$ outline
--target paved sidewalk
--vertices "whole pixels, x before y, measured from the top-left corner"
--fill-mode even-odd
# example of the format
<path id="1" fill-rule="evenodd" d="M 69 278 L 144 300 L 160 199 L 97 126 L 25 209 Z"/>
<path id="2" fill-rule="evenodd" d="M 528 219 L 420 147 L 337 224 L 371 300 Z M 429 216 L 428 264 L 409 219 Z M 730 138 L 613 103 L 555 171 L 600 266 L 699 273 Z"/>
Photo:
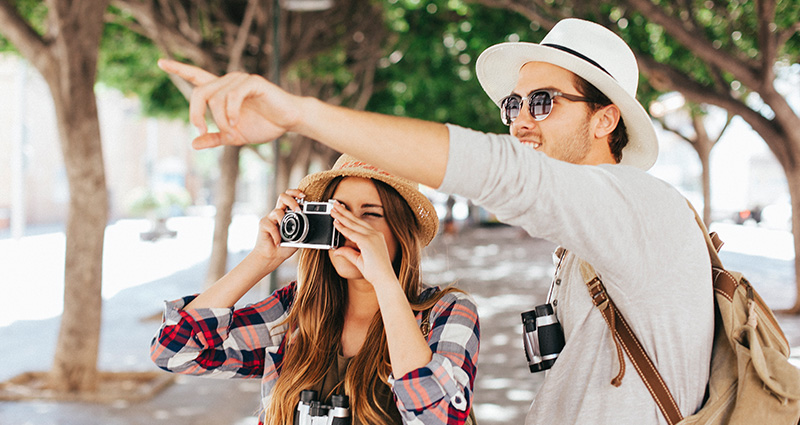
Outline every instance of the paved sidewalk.
<path id="1" fill-rule="evenodd" d="M 452 283 L 472 293 L 478 303 L 482 329 L 482 340 L 476 391 L 475 409 L 480 424 L 521 424 L 544 375 L 528 373 L 521 343 L 521 327 L 519 314 L 544 301 L 554 267 L 552 263 L 553 244 L 531 238 L 515 228 L 499 226 L 466 229 L 458 235 L 442 235 L 427 249 L 423 267 L 423 276 L 427 283 L 444 285 Z M 41 402 L 0 402 L 0 425 L 78 425 L 157 424 L 184 425 L 253 424 L 253 414 L 259 407 L 259 383 L 254 380 L 217 380 L 193 377 L 179 377 L 173 385 L 151 400 L 135 404 L 120 402 L 109 405 Z M 155 370 L 148 358 L 148 345 L 159 323 L 147 318 L 158 313 L 164 299 L 172 299 L 198 290 L 202 284 L 205 271 L 205 261 L 177 273 L 121 291 L 105 302 L 99 366 L 103 371 Z M 0 339 L 7 344 L 0 352 L 0 381 L 25 371 L 49 369 L 58 329 L 58 318 L 33 321 L 19 321 L 0 329 Z M 773 309 L 789 307 L 794 298 L 792 262 L 734 253 L 723 253 L 723 261 L 731 268 L 745 272 Z M 780 320 L 793 346 L 800 347 L 800 318 L 781 316 Z M 292 264 L 280 270 L 282 283 L 293 278 Z M 246 252 L 238 252 L 231 255 L 230 265 L 240 260 Z"/>

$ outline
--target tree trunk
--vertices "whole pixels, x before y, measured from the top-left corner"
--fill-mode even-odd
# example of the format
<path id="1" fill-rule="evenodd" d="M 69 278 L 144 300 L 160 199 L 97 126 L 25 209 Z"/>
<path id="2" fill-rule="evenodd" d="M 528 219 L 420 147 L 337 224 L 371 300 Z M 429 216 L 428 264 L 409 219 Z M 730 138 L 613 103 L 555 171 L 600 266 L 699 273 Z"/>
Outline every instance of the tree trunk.
<path id="1" fill-rule="evenodd" d="M 794 314 L 800 314 L 800 168 L 796 168 L 792 170 L 786 170 L 792 213 L 791 220 L 794 239 L 795 265 L 795 281 L 797 290 L 795 304 L 789 311 Z M 800 163 L 799 159 L 796 163 Z"/>
<path id="2" fill-rule="evenodd" d="M 104 232 L 108 217 L 108 204 L 100 133 L 94 87 L 98 49 L 103 26 L 103 11 L 107 2 L 63 2 L 51 2 L 51 16 L 55 16 L 59 35 L 51 46 L 54 62 L 42 72 L 50 88 L 54 100 L 59 132 L 70 192 L 69 210 L 66 228 L 66 245 L 64 287 L 64 308 L 50 377 L 52 388 L 62 392 L 87 392 L 96 389 L 102 300 L 101 287 Z"/>
<path id="3" fill-rule="evenodd" d="M 232 218 L 232 211 L 236 196 L 236 183 L 239 172 L 239 157 L 241 146 L 225 146 L 220 161 L 220 179 L 218 183 L 215 199 L 216 214 L 211 256 L 205 284 L 206 288 L 213 284 L 227 272 L 228 243 L 229 228 Z"/>
<path id="4" fill-rule="evenodd" d="M 703 215 L 703 220 L 706 226 L 710 226 L 712 220 L 711 216 L 712 214 L 710 172 L 709 164 L 710 165 L 709 157 L 711 153 L 706 152 L 700 155 L 700 158 L 702 166 L 702 189 L 704 202 Z"/>
<path id="5" fill-rule="evenodd" d="M 692 111 L 692 120 L 696 135 L 696 140 L 692 143 L 700 159 L 702 168 L 702 189 L 704 202 L 703 215 L 703 220 L 707 227 L 711 224 L 711 196 L 710 173 L 710 153 L 714 145 L 706 131 L 704 115 Z"/>
<path id="6" fill-rule="evenodd" d="M 293 167 L 294 159 L 297 155 L 298 148 L 303 151 L 303 146 L 294 146 L 293 144 L 291 153 L 289 156 L 281 154 L 277 160 L 278 164 L 277 170 L 273 170 L 273 177 L 275 180 L 275 194 L 274 192 L 271 206 L 274 206 L 278 195 L 288 189 L 289 187 L 291 172 Z M 276 143 L 281 144 L 282 138 L 279 138 L 271 143 Z M 278 149 L 279 153 L 282 149 Z"/>

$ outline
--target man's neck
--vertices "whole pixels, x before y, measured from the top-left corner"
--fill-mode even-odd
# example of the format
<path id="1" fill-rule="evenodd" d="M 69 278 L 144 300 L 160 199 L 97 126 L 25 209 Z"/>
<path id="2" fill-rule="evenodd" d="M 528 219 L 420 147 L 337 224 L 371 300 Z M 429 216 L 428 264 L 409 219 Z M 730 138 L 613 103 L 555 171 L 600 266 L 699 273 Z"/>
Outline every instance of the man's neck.
<path id="1" fill-rule="evenodd" d="M 608 145 L 608 141 L 601 141 L 596 139 L 591 143 L 594 143 L 593 147 L 579 163 L 583 165 L 587 165 L 618 164 Z"/>

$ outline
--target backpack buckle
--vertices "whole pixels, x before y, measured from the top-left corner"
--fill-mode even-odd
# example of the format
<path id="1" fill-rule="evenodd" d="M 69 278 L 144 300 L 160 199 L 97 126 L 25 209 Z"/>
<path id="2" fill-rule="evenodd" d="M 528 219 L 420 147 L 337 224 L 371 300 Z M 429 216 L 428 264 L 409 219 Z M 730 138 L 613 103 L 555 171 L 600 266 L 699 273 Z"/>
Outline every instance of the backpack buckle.
<path id="1" fill-rule="evenodd" d="M 604 286 L 603 287 L 602 282 L 598 277 L 594 277 L 591 281 L 587 283 L 588 288 L 593 302 L 596 306 L 602 310 L 605 310 L 608 306 L 609 298 L 606 293 Z"/>

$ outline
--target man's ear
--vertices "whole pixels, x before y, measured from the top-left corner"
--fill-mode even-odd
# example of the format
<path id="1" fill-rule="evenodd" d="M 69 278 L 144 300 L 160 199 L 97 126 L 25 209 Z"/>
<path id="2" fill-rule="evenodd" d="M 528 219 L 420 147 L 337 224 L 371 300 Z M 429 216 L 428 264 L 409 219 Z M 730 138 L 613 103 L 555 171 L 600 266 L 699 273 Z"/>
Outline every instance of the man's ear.
<path id="1" fill-rule="evenodd" d="M 594 136 L 597 138 L 605 138 L 611 134 L 616 128 L 619 122 L 621 114 L 619 109 L 615 104 L 611 104 L 597 110 L 594 115 L 594 120 L 595 124 L 594 129 Z"/>

